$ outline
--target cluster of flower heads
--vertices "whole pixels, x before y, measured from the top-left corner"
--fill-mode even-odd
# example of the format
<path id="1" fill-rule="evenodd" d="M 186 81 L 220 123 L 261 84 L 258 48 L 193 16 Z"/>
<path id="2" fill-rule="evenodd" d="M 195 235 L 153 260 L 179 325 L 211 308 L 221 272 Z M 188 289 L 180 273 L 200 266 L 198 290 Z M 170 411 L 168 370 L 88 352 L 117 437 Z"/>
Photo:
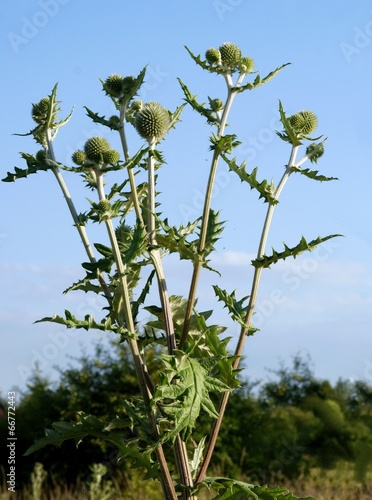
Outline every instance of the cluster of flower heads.
<path id="1" fill-rule="evenodd" d="M 81 166 L 91 167 L 117 163 L 120 158 L 119 152 L 116 150 L 111 148 L 110 144 L 107 139 L 99 136 L 94 136 L 87 140 L 84 146 L 84 150 L 78 150 L 73 153 L 72 160 L 76 165 Z"/>
<path id="2" fill-rule="evenodd" d="M 254 65 L 254 60 L 248 56 L 243 56 L 239 47 L 235 44 L 228 42 L 226 42 L 218 48 L 211 48 L 206 51 L 205 56 L 207 62 L 214 67 L 230 71 L 238 70 L 242 73 L 249 73 L 253 71 Z"/>

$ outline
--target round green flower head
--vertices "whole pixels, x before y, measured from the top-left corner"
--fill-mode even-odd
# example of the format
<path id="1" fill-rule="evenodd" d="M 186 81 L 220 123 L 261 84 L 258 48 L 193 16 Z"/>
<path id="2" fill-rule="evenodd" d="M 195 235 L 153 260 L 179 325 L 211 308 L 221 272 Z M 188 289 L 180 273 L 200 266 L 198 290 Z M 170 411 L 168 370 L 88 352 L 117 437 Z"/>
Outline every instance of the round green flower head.
<path id="1" fill-rule="evenodd" d="M 210 102 L 210 104 L 212 111 L 216 111 L 214 112 L 220 111 L 223 109 L 224 105 L 221 99 L 211 99 Z"/>
<path id="2" fill-rule="evenodd" d="M 81 150 L 78 150 L 73 153 L 71 158 L 73 162 L 74 163 L 79 166 L 83 165 L 85 162 L 87 158 L 85 152 Z"/>
<path id="3" fill-rule="evenodd" d="M 127 76 L 122 79 L 122 90 L 124 94 L 127 94 L 131 92 L 135 84 L 136 80 L 133 76 Z"/>
<path id="4" fill-rule="evenodd" d="M 306 135 L 310 134 L 316 130 L 318 124 L 318 120 L 316 115 L 313 112 L 305 110 L 307 111 L 301 111 L 289 117 L 289 121 L 291 125 L 295 130 L 298 133 L 302 135 Z"/>
<path id="5" fill-rule="evenodd" d="M 47 158 L 47 154 L 45 150 L 43 149 L 37 152 L 35 157 L 37 161 L 41 163 L 45 162 Z"/>
<path id="6" fill-rule="evenodd" d="M 114 149 L 109 149 L 109 150 L 103 153 L 103 162 L 107 164 L 114 164 L 118 163 L 119 159 L 120 159 L 120 155 L 118 151 Z"/>
<path id="7" fill-rule="evenodd" d="M 205 53 L 205 57 L 208 63 L 213 64 L 220 64 L 221 60 L 221 56 L 220 51 L 216 48 L 209 48 Z"/>
<path id="8" fill-rule="evenodd" d="M 239 62 L 241 58 L 241 51 L 238 46 L 229 42 L 227 42 L 219 47 L 219 49 L 221 56 L 221 61 L 224 66 L 228 67 L 232 67 L 236 66 Z"/>
<path id="9" fill-rule="evenodd" d="M 130 226 L 125 224 L 122 224 L 116 228 L 115 232 L 118 242 L 125 245 L 129 245 L 132 239 L 132 230 Z"/>
<path id="10" fill-rule="evenodd" d="M 40 124 L 44 123 L 47 116 L 50 101 L 50 97 L 46 97 L 42 99 L 37 103 L 32 105 L 32 110 L 31 114 L 34 121 Z"/>
<path id="11" fill-rule="evenodd" d="M 162 138 L 167 133 L 170 123 L 168 111 L 158 103 L 152 101 L 145 104 L 135 116 L 134 126 L 141 137 L 149 141 L 153 139 L 158 140 Z"/>
<path id="12" fill-rule="evenodd" d="M 117 115 L 113 115 L 109 118 L 108 123 L 109 127 L 112 129 L 118 129 L 120 124 L 120 119 Z"/>
<path id="13" fill-rule="evenodd" d="M 109 200 L 105 199 L 103 200 L 101 200 L 98 205 L 98 209 L 103 212 L 106 212 L 110 210 L 111 208 L 111 206 Z"/>
<path id="14" fill-rule="evenodd" d="M 112 74 L 106 79 L 104 83 L 105 85 L 105 90 L 113 97 L 119 97 L 122 95 L 123 91 L 123 83 L 124 79 L 121 75 L 117 74 Z"/>
<path id="15" fill-rule="evenodd" d="M 97 163 L 103 163 L 103 154 L 111 149 L 109 142 L 105 138 L 98 136 L 94 136 L 86 141 L 84 148 L 84 151 L 88 160 Z"/>
<path id="16" fill-rule="evenodd" d="M 310 156 L 310 160 L 312 163 L 316 163 L 319 158 L 323 156 L 324 152 L 324 145 L 322 144 L 311 143 L 307 148 L 306 151 L 306 155 Z"/>
<path id="17" fill-rule="evenodd" d="M 252 72 L 254 67 L 254 61 L 251 57 L 245 56 L 243 57 L 242 57 L 239 64 L 239 68 L 242 72 L 247 73 Z"/>

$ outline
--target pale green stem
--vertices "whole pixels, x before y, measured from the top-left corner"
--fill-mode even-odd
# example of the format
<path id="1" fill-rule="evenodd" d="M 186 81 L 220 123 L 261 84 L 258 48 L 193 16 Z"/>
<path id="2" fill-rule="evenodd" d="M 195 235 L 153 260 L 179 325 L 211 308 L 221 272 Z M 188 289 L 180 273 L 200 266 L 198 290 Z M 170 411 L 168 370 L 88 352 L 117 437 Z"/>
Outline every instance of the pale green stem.
<path id="1" fill-rule="evenodd" d="M 122 260 L 121 253 L 118 244 L 114 228 L 111 219 L 106 219 L 105 221 L 116 265 L 123 303 L 124 314 L 126 327 L 131 333 L 135 333 L 135 326 L 132 313 L 130 301 L 129 289 L 126 277 L 126 268 Z M 131 350 L 135 366 L 136 373 L 143 399 L 146 406 L 149 406 L 152 394 L 148 386 L 147 376 L 146 378 L 147 371 L 142 358 L 137 341 L 132 338 L 128 338 L 128 342 Z M 158 446 L 156 450 L 157 457 L 161 468 L 165 491 L 169 499 L 176 500 L 177 496 L 162 447 Z M 103 177 L 102 172 L 96 172 L 97 188 L 100 201 L 106 200 L 103 183 Z M 159 431 L 156 422 L 156 417 L 152 412 L 149 418 L 154 437 L 157 441 L 159 438 Z"/>
<path id="2" fill-rule="evenodd" d="M 237 369 L 238 367 L 253 314 L 257 296 L 262 271 L 262 267 L 255 267 L 250 296 L 245 319 L 245 325 L 241 330 L 238 342 L 235 351 L 234 356 L 236 356 L 235 360 L 233 364 L 233 369 Z M 219 417 L 214 422 L 210 438 L 206 450 L 202 465 L 197 476 L 196 483 L 203 481 L 210 463 L 222 422 L 226 408 L 230 393 L 226 391 L 221 398 L 218 411 Z M 265 250 L 268 236 L 276 203 L 270 202 L 268 208 L 263 228 L 257 253 L 257 259 L 261 258 L 265 254 Z M 275 200 L 278 200 L 280 194 L 292 171 L 292 167 L 295 163 L 298 146 L 292 146 L 289 162 L 287 167 L 275 191 L 274 196 Z"/>
<path id="3" fill-rule="evenodd" d="M 220 154 L 215 148 L 213 156 L 206 191 L 198 247 L 198 255 L 201 255 L 204 251 L 208 226 L 213 191 Z M 201 261 L 197 256 L 194 261 L 193 272 L 190 285 L 182 335 L 180 341 L 180 348 L 181 348 L 189 333 L 191 319 L 197 291 L 197 287 L 201 268 Z M 228 88 L 228 93 L 224 109 L 220 121 L 218 129 L 218 136 L 222 136 L 225 130 L 227 118 L 237 91 L 231 91 L 232 82 L 231 81 L 231 75 L 225 75 Z"/>
<path id="4" fill-rule="evenodd" d="M 80 223 L 76 209 L 67 186 L 60 171 L 57 166 L 52 166 L 52 171 L 56 178 L 67 204 L 71 215 L 84 247 L 90 262 L 96 263 L 96 259 L 91 245 L 84 226 Z M 47 129 L 46 135 L 48 155 L 51 160 L 56 163 L 51 134 L 52 133 L 51 129 Z M 105 296 L 109 302 L 111 300 L 111 293 L 107 284 L 100 270 L 98 273 L 98 279 Z"/>

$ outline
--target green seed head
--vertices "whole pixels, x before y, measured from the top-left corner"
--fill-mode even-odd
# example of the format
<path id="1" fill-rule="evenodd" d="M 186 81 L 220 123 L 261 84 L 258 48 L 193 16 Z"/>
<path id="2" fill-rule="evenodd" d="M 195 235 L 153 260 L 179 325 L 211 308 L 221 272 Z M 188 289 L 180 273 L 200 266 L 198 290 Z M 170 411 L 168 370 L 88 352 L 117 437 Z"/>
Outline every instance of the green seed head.
<path id="1" fill-rule="evenodd" d="M 219 47 L 219 52 L 220 50 L 222 64 L 227 67 L 232 67 L 236 66 L 239 62 L 241 58 L 241 51 L 238 46 L 229 42 L 227 42 Z"/>
<path id="2" fill-rule="evenodd" d="M 103 162 L 107 164 L 115 164 L 119 162 L 120 156 L 118 151 L 113 149 L 111 149 L 103 153 Z"/>
<path id="3" fill-rule="evenodd" d="M 324 145 L 322 144 L 311 143 L 307 148 L 306 150 L 306 154 L 310 156 L 310 160 L 312 163 L 316 163 L 319 158 L 323 156 L 324 152 Z"/>
<path id="4" fill-rule="evenodd" d="M 127 94 L 131 92 L 135 84 L 136 80 L 133 76 L 128 76 L 122 79 L 122 90 L 124 94 Z"/>
<path id="5" fill-rule="evenodd" d="M 131 227 L 125 224 L 121 224 L 121 225 L 117 227 L 115 231 L 118 242 L 127 245 L 131 242 L 132 236 L 132 232 Z"/>
<path id="6" fill-rule="evenodd" d="M 118 129 L 120 125 L 120 119 L 117 115 L 113 115 L 109 118 L 108 123 L 109 127 L 112 129 Z"/>
<path id="7" fill-rule="evenodd" d="M 210 102 L 210 104 L 212 111 L 216 111 L 214 112 L 220 111 L 223 109 L 224 105 L 221 99 L 211 99 Z"/>
<path id="8" fill-rule="evenodd" d="M 240 70 L 245 73 L 249 73 L 253 71 L 254 65 L 254 61 L 251 57 L 245 56 L 241 58 L 239 66 Z"/>
<path id="9" fill-rule="evenodd" d="M 87 158 L 85 153 L 81 150 L 78 150 L 73 153 L 71 158 L 73 162 L 74 163 L 79 166 L 83 165 L 85 162 Z"/>
<path id="10" fill-rule="evenodd" d="M 167 132 L 170 124 L 169 119 L 168 111 L 156 102 L 150 102 L 143 105 L 143 106 L 135 116 L 134 126 L 141 137 L 149 141 L 153 139 L 158 140 L 162 138 Z"/>
<path id="11" fill-rule="evenodd" d="M 110 202 L 106 199 L 99 201 L 98 207 L 99 211 L 106 212 L 110 211 L 111 207 Z"/>
<path id="12" fill-rule="evenodd" d="M 47 117 L 48 109 L 49 109 L 50 99 L 49 97 L 46 97 L 42 99 L 37 103 L 32 105 L 32 117 L 36 123 L 40 124 L 44 123 Z"/>
<path id="13" fill-rule="evenodd" d="M 111 149 L 109 142 L 105 138 L 98 136 L 94 136 L 86 141 L 84 148 L 84 151 L 88 160 L 97 163 L 103 163 L 103 154 Z"/>
<path id="14" fill-rule="evenodd" d="M 47 154 L 45 150 L 43 149 L 37 152 L 35 157 L 37 161 L 41 163 L 45 162 L 47 158 Z"/>
<path id="15" fill-rule="evenodd" d="M 105 88 L 108 94 L 112 96 L 113 97 L 119 97 L 122 95 L 123 91 L 123 83 L 124 79 L 121 75 L 117 74 L 111 74 L 105 81 Z"/>
<path id="16" fill-rule="evenodd" d="M 205 53 L 205 57 L 208 63 L 209 62 L 211 64 L 220 64 L 221 62 L 221 56 L 220 51 L 216 48 L 209 48 Z"/>
<path id="17" fill-rule="evenodd" d="M 289 121 L 291 125 L 295 130 L 298 133 L 302 135 L 306 135 L 310 134 L 316 130 L 318 123 L 317 116 L 313 112 L 309 111 L 301 111 L 289 117 Z"/>

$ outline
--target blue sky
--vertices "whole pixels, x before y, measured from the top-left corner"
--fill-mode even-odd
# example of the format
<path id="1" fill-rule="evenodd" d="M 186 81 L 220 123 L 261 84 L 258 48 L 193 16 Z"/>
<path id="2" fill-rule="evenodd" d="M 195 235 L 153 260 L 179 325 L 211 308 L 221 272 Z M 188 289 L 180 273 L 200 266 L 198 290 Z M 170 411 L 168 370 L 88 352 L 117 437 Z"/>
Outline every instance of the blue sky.
<path id="1" fill-rule="evenodd" d="M 228 41 L 238 44 L 244 53 L 254 58 L 256 68 L 262 76 L 284 63 L 291 62 L 274 80 L 262 88 L 238 96 L 228 121 L 242 143 L 235 152 L 238 161 L 248 160 L 247 170 L 259 166 L 259 177 L 278 180 L 289 155 L 288 146 L 277 138 L 279 98 L 289 115 L 302 109 L 314 110 L 319 119 L 318 133 L 328 137 L 325 154 L 319 163 L 321 173 L 341 180 L 322 184 L 292 175 L 276 212 L 268 243 L 280 251 L 283 241 L 293 247 L 303 235 L 308 239 L 335 233 L 344 234 L 315 251 L 264 272 L 255 319 L 261 331 L 247 341 L 245 352 L 246 373 L 252 380 L 267 377 L 267 368 L 277 368 L 280 359 L 287 361 L 298 352 L 311 357 L 315 374 L 322 379 L 362 379 L 372 382 L 372 256 L 371 150 L 372 10 L 369 1 L 301 3 L 297 1 L 217 0 L 180 2 L 140 0 L 135 2 L 66 0 L 5 1 L 1 13 L 1 56 L 3 71 L 1 99 L 1 178 L 16 165 L 24 168 L 18 152 L 35 153 L 38 149 L 31 139 L 12 135 L 29 131 L 33 126 L 30 114 L 31 104 L 49 94 L 57 81 L 63 116 L 75 109 L 71 122 L 59 132 L 54 146 L 59 161 L 69 164 L 71 153 L 83 145 L 87 138 L 103 131 L 86 117 L 84 105 L 102 114 L 112 115 L 112 104 L 101 90 L 100 80 L 113 73 L 136 75 L 147 64 L 147 78 L 139 96 L 145 101 L 155 100 L 171 110 L 181 104 L 183 96 L 176 77 L 180 77 L 200 100 L 225 96 L 224 81 L 202 71 L 188 56 L 184 44 L 197 54 Z M 98 333 L 80 333 L 49 324 L 32 324 L 36 319 L 69 309 L 77 315 L 99 313 L 103 300 L 75 293 L 63 296 L 62 291 L 83 275 L 80 263 L 86 259 L 62 197 L 51 175 L 39 174 L 12 184 L 0 183 L 0 202 L 3 215 L 0 225 L 0 275 L 3 284 L 0 293 L 0 391 L 4 394 L 12 387 L 24 388 L 35 361 L 44 373 L 55 377 L 54 365 L 65 365 L 71 356 L 79 355 L 83 347 L 90 352 Z M 255 255 L 266 206 L 221 164 L 213 203 L 214 209 L 220 209 L 227 226 L 214 260 L 223 277 L 203 273 L 199 303 L 201 308 L 216 308 L 215 320 L 229 326 L 229 334 L 236 339 L 237 328 L 228 322 L 209 287 L 214 283 L 241 296 L 249 294 L 251 273 L 250 259 Z M 186 108 L 182 121 L 162 145 L 167 161 L 158 179 L 163 211 L 175 225 L 198 217 L 210 159 L 208 138 L 211 131 L 197 114 Z M 185 294 L 190 268 L 173 257 L 166 262 L 170 294 Z M 65 176 L 79 211 L 85 211 L 88 205 L 78 177 Z M 128 135 L 132 152 L 142 144 L 132 130 Z M 92 241 L 101 241 L 99 227 L 89 228 Z M 117 146 L 117 137 L 108 137 Z"/>

